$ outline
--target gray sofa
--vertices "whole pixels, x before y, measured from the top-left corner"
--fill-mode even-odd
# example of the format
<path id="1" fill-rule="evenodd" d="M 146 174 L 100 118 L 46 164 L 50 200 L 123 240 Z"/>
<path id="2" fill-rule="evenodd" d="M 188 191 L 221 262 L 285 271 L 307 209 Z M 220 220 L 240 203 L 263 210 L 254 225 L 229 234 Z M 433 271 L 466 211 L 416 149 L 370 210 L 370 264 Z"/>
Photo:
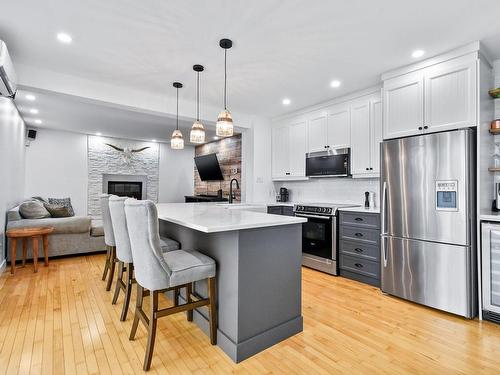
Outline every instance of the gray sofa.
<path id="1" fill-rule="evenodd" d="M 88 216 L 77 216 L 61 218 L 27 219 L 23 219 L 19 212 L 19 206 L 7 211 L 7 220 L 6 229 L 17 228 L 47 226 L 54 227 L 54 232 L 49 237 L 49 257 L 93 252 L 97 251 L 106 250 L 102 221 Z M 22 241 L 18 241 L 17 259 L 21 259 L 22 251 Z M 11 251 L 10 244 L 8 242 L 6 250 L 7 259 L 10 261 L 10 255 Z M 28 247 L 27 259 L 32 258 L 31 243 Z M 39 257 L 44 256 L 41 247 L 39 251 Z"/>

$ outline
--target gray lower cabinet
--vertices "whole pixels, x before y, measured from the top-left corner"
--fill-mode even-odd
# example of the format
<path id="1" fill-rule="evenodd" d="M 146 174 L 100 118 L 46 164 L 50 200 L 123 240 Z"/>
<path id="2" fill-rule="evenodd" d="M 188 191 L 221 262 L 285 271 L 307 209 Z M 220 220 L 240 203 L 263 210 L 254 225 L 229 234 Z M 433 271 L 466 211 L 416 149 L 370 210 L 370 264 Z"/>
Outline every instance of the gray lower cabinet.
<path id="1" fill-rule="evenodd" d="M 294 216 L 293 210 L 293 206 L 282 205 L 278 206 L 268 206 L 267 208 L 267 212 L 268 214 L 272 214 L 288 216 Z"/>
<path id="2" fill-rule="evenodd" d="M 375 286 L 380 286 L 380 216 L 378 213 L 352 212 L 342 212 L 341 210 L 339 224 L 339 256 L 340 260 L 339 265 L 341 276 L 352 279 Z"/>

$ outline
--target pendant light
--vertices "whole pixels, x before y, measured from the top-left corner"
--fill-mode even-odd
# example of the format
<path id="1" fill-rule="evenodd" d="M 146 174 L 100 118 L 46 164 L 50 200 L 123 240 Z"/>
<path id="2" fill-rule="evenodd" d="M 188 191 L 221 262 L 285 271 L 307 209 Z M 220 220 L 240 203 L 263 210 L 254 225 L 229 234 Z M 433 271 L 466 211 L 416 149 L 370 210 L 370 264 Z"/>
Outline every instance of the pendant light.
<path id="1" fill-rule="evenodd" d="M 218 136 L 225 137 L 233 135 L 233 122 L 231 114 L 227 109 L 226 97 L 227 79 L 227 50 L 232 47 L 232 41 L 228 39 L 221 39 L 219 43 L 220 47 L 224 49 L 224 110 L 219 113 L 216 125 L 216 135 Z"/>
<path id="2" fill-rule="evenodd" d="M 171 142 L 171 148 L 174 149 L 184 149 L 184 141 L 183 136 L 180 130 L 179 129 L 179 89 L 183 87 L 182 83 L 178 82 L 174 82 L 173 85 L 176 89 L 176 128 L 172 134 L 170 142 Z"/>
<path id="3" fill-rule="evenodd" d="M 200 90 L 199 88 L 200 72 L 204 71 L 204 67 L 201 65 L 193 65 L 193 69 L 197 74 L 197 115 L 196 120 L 193 124 L 190 133 L 190 143 L 200 144 L 205 142 L 205 131 L 203 125 L 200 121 L 199 114 L 199 96 Z"/>

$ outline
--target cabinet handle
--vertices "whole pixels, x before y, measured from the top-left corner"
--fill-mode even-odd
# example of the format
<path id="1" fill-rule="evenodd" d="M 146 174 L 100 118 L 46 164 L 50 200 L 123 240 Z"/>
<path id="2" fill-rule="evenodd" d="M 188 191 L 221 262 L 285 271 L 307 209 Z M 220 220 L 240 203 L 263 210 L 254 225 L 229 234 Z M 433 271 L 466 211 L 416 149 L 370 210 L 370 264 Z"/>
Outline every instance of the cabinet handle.
<path id="1" fill-rule="evenodd" d="M 363 237 L 363 234 L 358 232 L 354 234 L 356 235 L 354 236 L 359 237 Z"/>
<path id="2" fill-rule="evenodd" d="M 290 175 L 290 172 L 287 172 L 284 174 L 289 175 Z"/>
<path id="3" fill-rule="evenodd" d="M 368 166 L 367 168 L 366 166 L 366 170 L 369 170 Z"/>
<path id="4" fill-rule="evenodd" d="M 424 129 L 428 129 L 428 126 L 424 126 Z"/>
<path id="5" fill-rule="evenodd" d="M 355 263 L 354 265 L 358 268 L 363 268 L 363 264 L 359 263 Z"/>
<path id="6" fill-rule="evenodd" d="M 418 130 L 422 130 L 423 128 L 422 127 L 418 127 Z"/>
<path id="7" fill-rule="evenodd" d="M 362 253 L 363 251 L 363 249 L 359 248 L 355 248 L 354 251 L 358 253 Z"/>
<path id="8" fill-rule="evenodd" d="M 372 166 L 371 168 L 370 166 L 370 170 L 373 170 Z"/>
<path id="9" fill-rule="evenodd" d="M 357 217 L 356 216 L 355 221 L 361 222 L 359 221 L 363 221 L 363 218 Z"/>

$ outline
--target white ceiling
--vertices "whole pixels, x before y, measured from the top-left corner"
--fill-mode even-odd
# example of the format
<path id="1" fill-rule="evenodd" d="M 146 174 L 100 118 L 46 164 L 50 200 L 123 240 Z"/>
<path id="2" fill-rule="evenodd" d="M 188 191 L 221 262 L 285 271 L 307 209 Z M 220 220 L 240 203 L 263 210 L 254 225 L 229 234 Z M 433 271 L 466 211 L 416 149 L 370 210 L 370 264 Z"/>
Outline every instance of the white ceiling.
<path id="1" fill-rule="evenodd" d="M 185 83 L 184 97 L 191 99 L 195 96 L 193 64 L 200 63 L 207 67 L 202 77 L 202 99 L 206 103 L 220 108 L 222 99 L 223 69 L 223 53 L 217 42 L 223 36 L 235 40 L 228 56 L 228 71 L 229 107 L 246 113 L 267 116 L 275 116 L 376 84 L 382 72 L 414 62 L 410 55 L 415 48 L 424 49 L 428 57 L 477 40 L 483 40 L 493 58 L 500 58 L 500 0 L 430 0 L 410 1 L 392 0 L 374 1 L 360 0 L 342 1 L 320 0 L 244 0 L 179 1 L 169 0 L 93 0 L 79 1 L 59 0 L 41 1 L 16 0 L 3 2 L 0 14 L 0 38 L 6 41 L 15 63 L 42 68 L 87 79 L 108 82 L 124 87 L 149 91 L 158 95 L 172 95 L 171 82 L 176 79 Z M 69 32 L 73 38 L 72 45 L 61 45 L 54 36 L 61 31 Z M 332 79 L 342 80 L 342 86 L 337 90 L 328 85 Z M 291 98 L 292 104 L 286 108 L 280 103 L 284 97 Z M 23 70 L 19 77 L 23 82 Z"/>
<path id="2" fill-rule="evenodd" d="M 148 141 L 155 140 L 159 142 L 169 142 L 172 133 L 176 126 L 175 118 L 163 114 L 140 111 L 134 109 L 86 99 L 42 90 L 22 89 L 17 92 L 15 101 L 19 111 L 30 128 L 44 128 L 89 134 L 100 133 L 104 136 L 109 136 Z M 193 122 L 189 119 L 180 119 L 179 126 L 184 136 L 186 145 L 190 145 L 189 138 L 189 131 Z M 215 125 L 205 123 L 207 141 L 212 141 L 215 134 Z M 35 101 L 26 100 L 27 93 L 35 96 Z M 38 114 L 30 114 L 32 108 L 39 110 Z M 35 124 L 35 119 L 42 119 L 42 124 Z"/>

